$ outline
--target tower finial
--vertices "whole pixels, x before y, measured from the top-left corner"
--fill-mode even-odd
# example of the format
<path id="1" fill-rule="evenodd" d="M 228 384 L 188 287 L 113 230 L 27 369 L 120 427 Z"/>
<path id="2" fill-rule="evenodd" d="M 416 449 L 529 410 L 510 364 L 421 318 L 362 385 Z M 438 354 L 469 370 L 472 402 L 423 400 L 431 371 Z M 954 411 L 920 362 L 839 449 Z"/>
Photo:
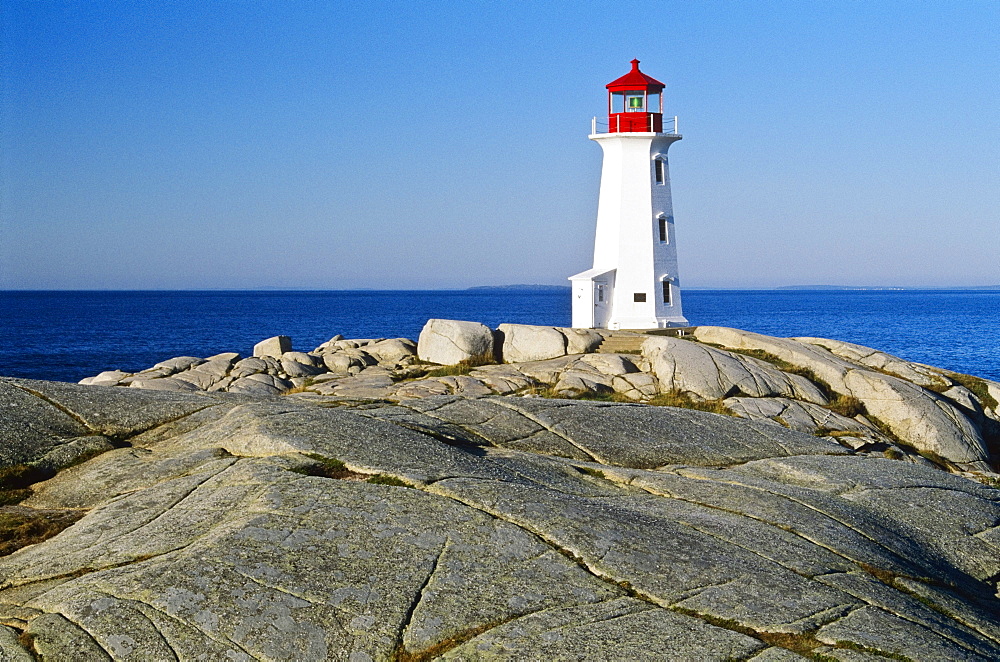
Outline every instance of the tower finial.
<path id="1" fill-rule="evenodd" d="M 638 71 L 638 66 L 640 62 L 638 59 L 634 59 L 630 61 L 632 66 L 632 71 Z"/>

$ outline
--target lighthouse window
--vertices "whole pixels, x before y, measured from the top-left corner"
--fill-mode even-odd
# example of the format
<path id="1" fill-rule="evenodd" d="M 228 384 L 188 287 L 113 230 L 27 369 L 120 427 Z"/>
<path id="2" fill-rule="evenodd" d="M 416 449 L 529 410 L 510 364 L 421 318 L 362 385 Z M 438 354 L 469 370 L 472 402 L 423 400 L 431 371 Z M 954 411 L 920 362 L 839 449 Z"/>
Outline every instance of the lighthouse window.
<path id="1" fill-rule="evenodd" d="M 643 95 L 637 95 L 630 94 L 626 95 L 627 103 L 627 112 L 642 112 L 644 109 L 644 99 Z"/>
<path id="2" fill-rule="evenodd" d="M 660 217 L 658 220 L 659 236 L 659 242 L 668 242 L 668 232 L 667 219 L 664 217 Z"/>
<path id="3" fill-rule="evenodd" d="M 654 160 L 655 168 L 655 184 L 664 184 L 665 180 L 665 172 L 664 161 L 658 158 Z"/>
<path id="4" fill-rule="evenodd" d="M 671 292 L 670 283 L 667 281 L 662 281 L 662 291 L 663 303 L 670 305 L 671 303 Z"/>
<path id="5" fill-rule="evenodd" d="M 634 302 L 637 303 L 641 303 L 646 302 L 646 293 L 634 293 Z"/>
<path id="6" fill-rule="evenodd" d="M 648 104 L 649 112 L 662 112 L 661 104 L 660 95 L 659 93 L 647 93 L 647 100 Z"/>
<path id="7" fill-rule="evenodd" d="M 623 93 L 619 92 L 612 93 L 611 106 L 611 113 L 620 113 L 624 112 L 625 106 L 625 97 Z"/>

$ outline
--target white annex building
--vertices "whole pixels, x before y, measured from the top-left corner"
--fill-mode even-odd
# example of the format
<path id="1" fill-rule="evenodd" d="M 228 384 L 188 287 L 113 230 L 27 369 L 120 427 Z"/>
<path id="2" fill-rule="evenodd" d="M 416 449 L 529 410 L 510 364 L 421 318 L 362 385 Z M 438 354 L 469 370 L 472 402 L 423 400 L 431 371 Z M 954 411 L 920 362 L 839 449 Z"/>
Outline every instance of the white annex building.
<path id="1" fill-rule="evenodd" d="M 571 277 L 572 285 L 572 326 L 579 328 L 648 329 L 689 325 L 682 312 L 667 154 L 669 146 L 680 139 L 675 116 L 667 132 L 663 127 L 662 92 L 666 85 L 640 72 L 637 60 L 631 60 L 632 71 L 608 85 L 609 110 L 607 133 L 599 133 L 596 117 L 589 137 L 602 147 L 604 154 L 597 219 L 593 268 Z"/>

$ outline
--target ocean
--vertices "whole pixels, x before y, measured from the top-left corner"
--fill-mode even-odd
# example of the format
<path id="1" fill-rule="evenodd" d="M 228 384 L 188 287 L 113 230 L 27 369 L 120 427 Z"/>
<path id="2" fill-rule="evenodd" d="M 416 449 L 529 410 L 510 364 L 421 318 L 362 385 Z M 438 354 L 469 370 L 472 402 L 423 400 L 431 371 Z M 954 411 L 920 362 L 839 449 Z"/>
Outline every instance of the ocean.
<path id="1" fill-rule="evenodd" d="M 132 373 L 174 356 L 186 355 L 203 357 L 230 350 L 247 356 L 257 341 L 280 333 L 292 337 L 294 349 L 308 351 L 338 333 L 348 338 L 407 337 L 416 340 L 425 321 L 431 317 L 479 321 L 493 327 L 503 322 L 569 326 L 571 313 L 569 290 L 490 289 L 450 291 L 0 291 L 0 375 L 73 382 L 115 367 Z M 692 324 L 729 326 L 776 336 L 819 336 L 859 343 L 908 359 L 1000 381 L 1000 292 L 979 290 L 927 291 L 903 290 L 685 290 L 683 311 Z"/>

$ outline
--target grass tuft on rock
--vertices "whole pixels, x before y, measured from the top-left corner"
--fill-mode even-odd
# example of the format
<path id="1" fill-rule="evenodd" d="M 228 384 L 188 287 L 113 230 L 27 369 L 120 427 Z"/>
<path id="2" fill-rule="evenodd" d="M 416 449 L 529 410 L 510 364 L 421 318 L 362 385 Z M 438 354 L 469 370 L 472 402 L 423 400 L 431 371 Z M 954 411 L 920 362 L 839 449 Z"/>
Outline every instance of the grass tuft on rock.
<path id="1" fill-rule="evenodd" d="M 85 513 L 81 511 L 62 511 L 55 513 L 48 511 L 41 511 L 33 512 L 29 509 L 22 508 L 17 512 L 0 512 L 0 556 L 4 556 L 24 547 L 39 543 L 54 536 L 81 518 Z"/>
<path id="2" fill-rule="evenodd" d="M 311 377 L 306 377 L 304 381 L 301 385 L 293 387 L 281 393 L 283 395 L 291 395 L 309 391 L 315 383 L 315 379 Z"/>
<path id="3" fill-rule="evenodd" d="M 335 479 L 359 478 L 363 475 L 350 471 L 343 462 L 337 459 L 328 457 L 313 453 L 304 453 L 305 456 L 314 461 L 314 463 L 293 469 L 291 470 L 304 475 Z"/>
<path id="4" fill-rule="evenodd" d="M 429 377 L 458 376 L 466 375 L 476 368 L 482 366 L 495 364 L 495 360 L 480 357 L 478 358 L 464 360 L 456 364 L 443 366 L 430 370 L 425 375 Z"/>
<path id="5" fill-rule="evenodd" d="M 516 395 L 525 396 L 536 396 L 548 399 L 565 399 L 589 401 L 624 403 L 635 404 L 635 401 L 618 392 L 606 392 L 600 393 L 588 390 L 562 391 L 556 391 L 553 386 L 529 386 L 518 391 Z"/>
<path id="6" fill-rule="evenodd" d="M 818 437 L 857 437 L 861 435 L 859 431 L 842 430 L 823 427 L 819 427 L 813 431 L 813 434 Z"/>
<path id="7" fill-rule="evenodd" d="M 989 393 L 988 386 L 985 380 L 974 376 L 960 373 L 949 373 L 948 376 L 969 390 L 977 397 L 984 408 L 996 410 L 1000 403 Z"/>
<path id="8" fill-rule="evenodd" d="M 986 486 L 1000 489 L 1000 476 L 993 476 L 981 474 L 977 474 L 972 477 L 982 484 Z"/>
<path id="9" fill-rule="evenodd" d="M 52 477 L 55 472 L 35 466 L 22 464 L 0 468 L 0 506 L 17 504 L 29 497 L 33 493 L 29 486 Z"/>
<path id="10" fill-rule="evenodd" d="M 902 460 L 905 458 L 905 454 L 898 449 L 894 447 L 889 447 L 883 451 L 883 455 L 888 459 L 895 460 Z"/>
<path id="11" fill-rule="evenodd" d="M 689 394 L 676 390 L 665 393 L 659 394 L 646 403 L 655 406 L 665 406 L 692 409 L 718 414 L 735 417 L 736 415 L 731 409 L 727 407 L 721 399 L 695 401 Z"/>
<path id="12" fill-rule="evenodd" d="M 599 393 L 591 391 L 584 391 L 577 394 L 567 396 L 565 394 L 557 397 L 570 398 L 580 400 L 609 402 L 626 403 L 634 403 L 634 401 L 620 393 L 616 392 L 604 393 Z"/>
<path id="13" fill-rule="evenodd" d="M 596 478 L 607 480 L 607 478 L 603 471 L 589 467 L 576 467 L 578 471 L 586 475 Z"/>
<path id="14" fill-rule="evenodd" d="M 22 464 L 0 468 L 0 490 L 9 490 L 26 488 L 33 484 L 50 478 L 54 473 L 47 471 L 35 466 Z"/>
<path id="15" fill-rule="evenodd" d="M 36 634 L 26 631 L 20 633 L 17 640 L 23 648 L 25 648 L 34 659 L 40 659 L 34 647 L 34 643 L 36 638 Z"/>
<path id="16" fill-rule="evenodd" d="M 887 437 L 897 446 L 904 449 L 909 452 L 917 454 L 933 463 L 943 469 L 950 472 L 957 472 L 959 469 L 954 463 L 933 451 L 919 449 L 897 435 L 892 430 L 886 423 L 874 416 L 867 415 L 867 417 L 883 435 Z M 903 455 L 900 451 L 890 448 L 884 452 L 885 457 L 892 459 L 902 459 Z"/>
<path id="17" fill-rule="evenodd" d="M 25 500 L 33 493 L 31 489 L 26 488 L 22 489 L 4 490 L 0 491 L 0 506 L 15 505 Z"/>
<path id="18" fill-rule="evenodd" d="M 367 482 L 372 484 L 399 487 L 414 488 L 414 485 L 411 484 L 396 477 L 384 474 L 376 474 L 367 479 Z"/>
<path id="19" fill-rule="evenodd" d="M 827 409 L 848 418 L 854 418 L 860 415 L 865 415 L 867 411 L 862 401 L 853 396 L 839 394 L 826 405 Z"/>

